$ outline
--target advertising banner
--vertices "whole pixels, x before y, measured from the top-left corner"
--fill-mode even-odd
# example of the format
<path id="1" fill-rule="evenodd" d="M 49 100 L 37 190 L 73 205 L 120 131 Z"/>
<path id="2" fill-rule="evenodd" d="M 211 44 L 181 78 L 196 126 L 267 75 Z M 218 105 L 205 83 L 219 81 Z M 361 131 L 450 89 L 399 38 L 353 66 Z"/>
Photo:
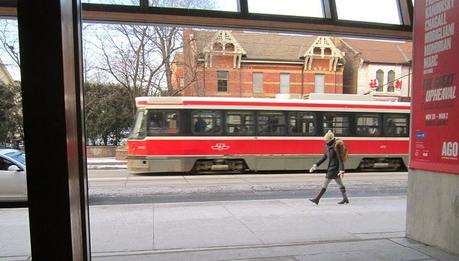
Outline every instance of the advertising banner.
<path id="1" fill-rule="evenodd" d="M 459 0 L 415 0 L 414 45 L 414 54 L 412 112 L 412 121 L 410 151 L 410 168 L 440 172 L 459 174 L 459 108 L 457 86 L 459 75 Z"/>

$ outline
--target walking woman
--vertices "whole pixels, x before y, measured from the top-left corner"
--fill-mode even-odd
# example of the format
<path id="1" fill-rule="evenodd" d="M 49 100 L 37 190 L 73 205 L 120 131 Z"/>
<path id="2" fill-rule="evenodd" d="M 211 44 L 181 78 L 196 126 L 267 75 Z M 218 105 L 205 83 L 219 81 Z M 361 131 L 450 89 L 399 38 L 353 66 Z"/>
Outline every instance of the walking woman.
<path id="1" fill-rule="evenodd" d="M 346 190 L 342 180 L 345 170 L 343 161 L 344 162 L 346 155 L 344 144 L 341 140 L 337 141 L 330 129 L 324 136 L 324 139 L 326 143 L 326 150 L 322 158 L 313 165 L 310 170 L 311 173 L 315 171 L 327 158 L 328 160 L 328 166 L 326 175 L 325 180 L 319 193 L 316 197 L 309 200 L 317 205 L 325 192 L 328 186 L 333 178 L 338 185 L 343 197 L 342 201 L 338 202 L 338 204 L 348 204 L 349 200 L 346 194 Z"/>

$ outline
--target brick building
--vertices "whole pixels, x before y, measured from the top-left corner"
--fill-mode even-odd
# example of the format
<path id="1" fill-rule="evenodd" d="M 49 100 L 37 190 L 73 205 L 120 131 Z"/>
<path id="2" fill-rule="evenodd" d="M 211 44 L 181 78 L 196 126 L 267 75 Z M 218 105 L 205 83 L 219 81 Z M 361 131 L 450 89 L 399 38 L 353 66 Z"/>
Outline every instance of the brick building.
<path id="1" fill-rule="evenodd" d="M 303 96 L 311 92 L 322 93 L 343 93 L 343 74 L 344 54 L 334 45 L 332 37 L 303 36 L 283 34 L 261 33 L 233 31 L 209 31 L 185 29 L 184 34 L 184 52 L 177 55 L 173 64 L 173 76 L 174 88 L 181 90 L 181 94 L 185 96 L 259 97 L 274 97 L 278 94 L 286 94 L 294 96 Z"/>

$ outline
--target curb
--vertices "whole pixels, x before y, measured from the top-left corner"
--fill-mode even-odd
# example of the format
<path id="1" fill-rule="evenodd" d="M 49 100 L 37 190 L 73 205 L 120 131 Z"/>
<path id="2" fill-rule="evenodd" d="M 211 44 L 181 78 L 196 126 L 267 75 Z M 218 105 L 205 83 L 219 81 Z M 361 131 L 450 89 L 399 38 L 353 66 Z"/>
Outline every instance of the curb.
<path id="1" fill-rule="evenodd" d="M 127 165 L 123 164 L 110 165 L 106 165 L 96 164 L 97 165 L 88 164 L 87 167 L 87 169 L 92 169 L 92 170 L 96 169 L 96 170 L 113 169 L 127 169 Z"/>

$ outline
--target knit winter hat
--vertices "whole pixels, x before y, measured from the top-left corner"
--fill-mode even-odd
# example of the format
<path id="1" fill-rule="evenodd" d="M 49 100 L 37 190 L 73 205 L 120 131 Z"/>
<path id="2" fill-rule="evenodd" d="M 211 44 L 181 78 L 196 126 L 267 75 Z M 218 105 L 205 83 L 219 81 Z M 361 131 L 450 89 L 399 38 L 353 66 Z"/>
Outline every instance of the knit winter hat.
<path id="1" fill-rule="evenodd" d="M 328 131 L 324 136 L 325 141 L 329 142 L 335 138 L 333 132 L 330 130 L 328 130 Z"/>

